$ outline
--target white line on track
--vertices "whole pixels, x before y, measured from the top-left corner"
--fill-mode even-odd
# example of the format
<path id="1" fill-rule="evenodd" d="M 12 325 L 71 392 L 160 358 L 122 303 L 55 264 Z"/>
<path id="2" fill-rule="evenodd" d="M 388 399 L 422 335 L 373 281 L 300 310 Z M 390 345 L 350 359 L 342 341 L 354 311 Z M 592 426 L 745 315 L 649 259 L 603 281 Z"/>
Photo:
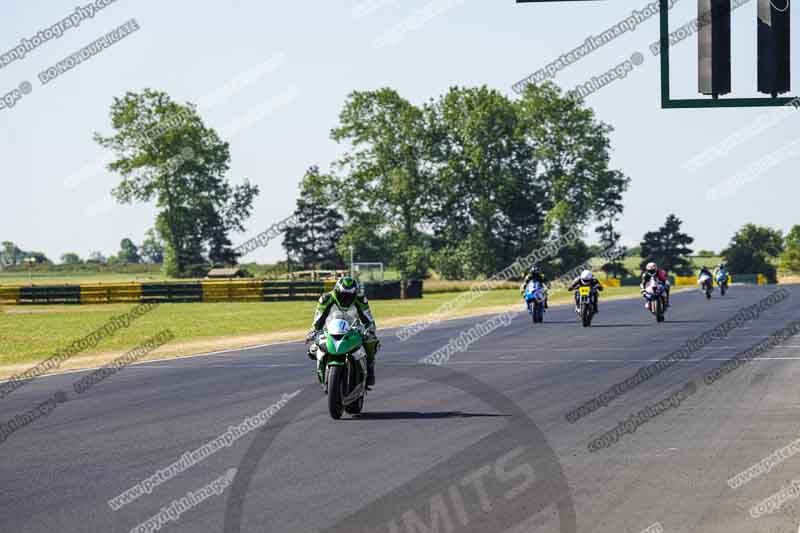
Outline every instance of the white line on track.
<path id="1" fill-rule="evenodd" d="M 219 364 L 205 365 L 196 369 L 215 368 L 225 368 L 229 369 L 244 368 L 259 368 L 282 367 L 301 367 L 308 366 L 304 363 L 279 363 L 269 364 L 248 363 L 244 364 L 228 364 L 230 365 Z M 143 364 L 141 365 L 137 365 L 137 369 L 177 369 L 183 367 L 167 365 L 149 365 Z"/>
<path id="2" fill-rule="evenodd" d="M 658 359 L 636 360 L 510 360 L 499 360 L 473 361 L 449 361 L 443 366 L 458 365 L 485 365 L 508 364 L 578 364 L 593 363 L 598 364 L 621 363 L 641 363 L 658 361 Z M 313 362 L 307 363 L 289 363 L 261 364 L 257 363 L 235 364 L 222 364 L 206 365 L 196 368 L 224 368 L 228 369 L 249 368 L 273 368 L 296 367 L 313 367 Z M 135 367 L 141 369 L 178 369 L 183 367 L 168 365 L 150 365 L 142 364 Z M 800 361 L 800 357 L 770 357 L 768 358 L 757 358 L 750 362 L 777 360 Z M 425 366 L 414 362 L 402 362 L 386 361 L 381 364 L 388 366 Z M 728 362 L 729 358 L 710 358 L 696 361 L 677 361 L 681 363 L 689 363 L 696 364 L 708 361 Z"/>
<path id="3" fill-rule="evenodd" d="M 740 347 L 734 346 L 712 346 L 708 347 L 704 347 L 703 349 L 710 350 L 734 349 L 740 349 Z"/>
<path id="4" fill-rule="evenodd" d="M 565 360 L 527 360 L 509 359 L 516 356 L 500 356 L 500 358 L 493 360 L 459 361 L 449 361 L 444 365 L 479 365 L 502 364 L 601 364 L 637 363 L 650 363 L 659 361 L 660 359 L 573 359 Z M 305 363 L 240 363 L 232 361 L 228 364 L 210 364 L 197 367 L 195 369 L 216 368 L 234 369 L 241 368 L 281 368 L 309 366 L 313 362 Z M 180 362 L 180 359 L 162 359 L 164 360 L 142 362 L 131 366 L 138 369 L 181 369 L 186 367 L 180 365 L 150 364 L 156 362 Z M 800 361 L 800 356 L 792 357 L 760 357 L 751 361 L 752 362 L 773 360 Z M 699 364 L 706 361 L 727 361 L 731 358 L 707 358 L 700 360 L 687 360 L 675 361 L 679 363 Z M 383 364 L 389 366 L 422 366 L 415 362 L 384 361 Z M 91 371 L 92 369 L 66 371 L 61 374 Z"/>

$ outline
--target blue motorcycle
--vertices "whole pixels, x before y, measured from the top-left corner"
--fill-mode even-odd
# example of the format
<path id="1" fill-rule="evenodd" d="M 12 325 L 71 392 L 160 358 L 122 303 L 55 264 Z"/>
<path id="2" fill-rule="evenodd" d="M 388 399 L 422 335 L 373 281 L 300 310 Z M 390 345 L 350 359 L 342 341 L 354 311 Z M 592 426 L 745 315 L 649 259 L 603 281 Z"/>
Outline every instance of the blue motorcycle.
<path id="1" fill-rule="evenodd" d="M 531 280 L 526 286 L 524 294 L 524 299 L 526 303 L 527 309 L 532 318 L 533 323 L 543 323 L 544 305 L 546 294 L 546 290 L 540 282 Z"/>
<path id="2" fill-rule="evenodd" d="M 716 281 L 718 286 L 719 286 L 721 295 L 724 296 L 727 290 L 728 286 L 728 282 L 729 274 L 726 272 L 719 272 L 716 277 Z"/>

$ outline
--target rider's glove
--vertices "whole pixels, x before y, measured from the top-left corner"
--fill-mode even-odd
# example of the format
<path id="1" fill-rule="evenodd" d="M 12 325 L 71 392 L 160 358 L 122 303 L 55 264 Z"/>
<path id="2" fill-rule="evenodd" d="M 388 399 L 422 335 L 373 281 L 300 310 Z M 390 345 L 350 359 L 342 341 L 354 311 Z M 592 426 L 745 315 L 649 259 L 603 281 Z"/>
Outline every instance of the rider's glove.
<path id="1" fill-rule="evenodd" d="M 307 343 L 312 342 L 317 338 L 321 331 L 313 329 L 307 335 L 305 339 L 306 344 Z"/>

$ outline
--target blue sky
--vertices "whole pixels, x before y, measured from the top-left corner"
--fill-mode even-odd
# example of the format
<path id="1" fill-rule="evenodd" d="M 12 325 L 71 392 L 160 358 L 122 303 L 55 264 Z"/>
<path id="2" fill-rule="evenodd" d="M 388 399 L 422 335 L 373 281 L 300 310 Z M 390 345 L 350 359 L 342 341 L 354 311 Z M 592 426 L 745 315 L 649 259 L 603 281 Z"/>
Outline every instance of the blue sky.
<path id="1" fill-rule="evenodd" d="M 154 220 L 155 208 L 147 205 L 118 206 L 109 195 L 118 178 L 101 168 L 107 156 L 92 140 L 92 131 L 110 132 L 109 109 L 112 97 L 147 87 L 164 90 L 177 100 L 199 103 L 202 117 L 232 143 L 232 182 L 248 178 L 263 189 L 245 234 L 233 236 L 238 244 L 292 213 L 301 175 L 312 163 L 326 168 L 340 150 L 328 137 L 348 92 L 390 86 L 418 104 L 456 85 L 489 85 L 513 97 L 512 84 L 647 5 L 648 1 L 560 2 L 552 4 L 516 4 L 511 0 L 312 0 L 307 2 L 172 0 L 118 0 L 94 16 L 0 70 L 0 96 L 29 80 L 33 89 L 11 109 L 0 109 L 0 155 L 3 185 L 0 212 L 0 239 L 14 241 L 26 250 L 42 250 L 55 259 L 67 251 L 115 253 L 123 236 L 139 242 Z M 797 215 L 796 139 L 800 111 L 765 109 L 662 110 L 659 106 L 659 64 L 647 47 L 658 38 L 658 20 L 654 17 L 558 73 L 555 82 L 568 90 L 641 51 L 645 61 L 626 76 L 586 98 L 601 119 L 614 126 L 612 164 L 632 178 L 620 227 L 625 244 L 634 244 L 672 211 L 685 221 L 684 229 L 696 238 L 695 248 L 721 249 L 740 226 L 749 221 L 785 230 L 800 220 Z M 0 31 L 0 54 L 75 11 L 76 0 L 4 0 Z M 734 96 L 754 96 L 756 0 L 751 0 L 734 13 Z M 141 29 L 44 86 L 37 74 L 134 17 Z M 692 36 L 674 47 L 672 54 L 672 97 L 695 97 L 697 37 Z M 686 163 L 735 132 L 744 136 L 739 145 L 697 169 Z M 669 14 L 673 30 L 696 15 L 696 0 L 678 0 Z M 284 256 L 278 240 L 251 255 L 257 261 L 273 261 Z"/>

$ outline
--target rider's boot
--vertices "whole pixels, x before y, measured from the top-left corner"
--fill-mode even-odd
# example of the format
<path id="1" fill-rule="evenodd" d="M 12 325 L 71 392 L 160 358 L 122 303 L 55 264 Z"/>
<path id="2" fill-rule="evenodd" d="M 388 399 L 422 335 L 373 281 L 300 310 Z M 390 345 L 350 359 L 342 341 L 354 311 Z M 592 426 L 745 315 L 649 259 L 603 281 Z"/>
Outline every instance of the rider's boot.
<path id="1" fill-rule="evenodd" d="M 367 386 L 370 387 L 375 385 L 375 376 L 374 369 L 375 363 L 374 359 L 367 361 Z"/>
<path id="2" fill-rule="evenodd" d="M 380 341 L 372 334 L 364 344 L 364 348 L 366 353 L 367 367 L 367 388 L 375 385 L 375 373 L 374 369 L 377 351 L 380 344 Z"/>

